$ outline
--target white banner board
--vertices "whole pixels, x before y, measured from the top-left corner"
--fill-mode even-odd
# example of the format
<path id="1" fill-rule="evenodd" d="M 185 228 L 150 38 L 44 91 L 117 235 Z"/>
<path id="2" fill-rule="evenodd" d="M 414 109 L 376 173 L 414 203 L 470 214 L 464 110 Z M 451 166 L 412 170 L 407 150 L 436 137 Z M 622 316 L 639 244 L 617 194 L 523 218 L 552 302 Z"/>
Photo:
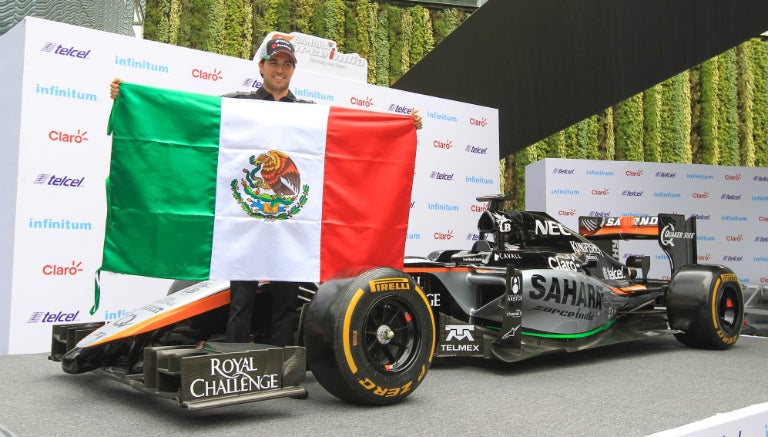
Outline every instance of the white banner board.
<path id="1" fill-rule="evenodd" d="M 578 216 L 652 216 L 661 213 L 675 213 L 697 217 L 697 238 L 698 262 L 704 264 L 721 264 L 731 268 L 745 285 L 768 286 L 768 168 L 617 161 L 597 161 L 548 158 L 526 166 L 526 209 L 545 211 L 576 231 Z M 644 254 L 652 256 L 650 277 L 669 278 L 669 260 L 654 241 L 622 241 L 619 245 L 621 261 L 626 260 L 627 256 Z"/>
<path id="2" fill-rule="evenodd" d="M 171 281 L 102 274 L 101 306 L 92 314 L 88 313 L 94 302 L 94 273 L 101 263 L 105 213 L 104 181 L 107 176 L 111 140 L 105 133 L 110 110 L 109 83 L 114 77 L 146 85 L 214 95 L 260 88 L 261 78 L 255 62 L 27 17 L 0 38 L 0 101 L 2 141 L 2 181 L 6 188 L 0 195 L 5 225 L 0 232 L 0 275 L 5 286 L 0 288 L 0 354 L 45 352 L 50 346 L 50 325 L 57 322 L 82 322 L 117 319 L 121 314 L 165 294 Z M 418 146 L 406 254 L 425 255 L 437 249 L 470 247 L 483 205 L 474 200 L 478 196 L 498 193 L 498 112 L 493 109 L 380 87 L 301 69 L 300 62 L 290 88 L 298 97 L 324 104 L 404 114 L 417 107 L 424 118 L 424 128 L 418 132 Z"/>

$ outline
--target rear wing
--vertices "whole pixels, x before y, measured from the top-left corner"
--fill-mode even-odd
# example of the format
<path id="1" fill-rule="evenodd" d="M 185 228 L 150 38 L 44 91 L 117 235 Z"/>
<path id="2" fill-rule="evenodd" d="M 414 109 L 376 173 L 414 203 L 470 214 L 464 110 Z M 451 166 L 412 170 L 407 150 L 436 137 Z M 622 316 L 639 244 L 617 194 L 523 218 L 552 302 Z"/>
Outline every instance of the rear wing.
<path id="1" fill-rule="evenodd" d="M 695 264 L 697 260 L 696 218 L 692 216 L 687 219 L 681 214 L 660 214 L 656 216 L 650 216 L 636 217 L 632 216 L 622 217 L 601 217 L 583 216 L 579 217 L 579 233 L 597 244 L 600 241 L 612 242 L 618 240 L 641 240 L 656 239 L 661 248 L 669 257 L 671 270 L 673 275 L 684 265 Z"/>

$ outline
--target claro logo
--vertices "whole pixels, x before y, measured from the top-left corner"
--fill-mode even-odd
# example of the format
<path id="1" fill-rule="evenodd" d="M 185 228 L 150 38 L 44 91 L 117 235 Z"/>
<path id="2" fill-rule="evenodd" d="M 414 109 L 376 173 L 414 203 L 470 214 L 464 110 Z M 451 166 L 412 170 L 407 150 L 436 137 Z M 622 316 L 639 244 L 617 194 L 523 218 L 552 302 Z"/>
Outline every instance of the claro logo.
<path id="1" fill-rule="evenodd" d="M 221 70 L 214 68 L 212 72 L 208 72 L 199 68 L 195 68 L 191 70 L 192 77 L 199 79 L 213 81 L 224 80 Z"/>
<path id="2" fill-rule="evenodd" d="M 469 121 L 470 125 L 475 126 L 482 127 L 486 127 L 488 123 L 486 119 L 484 118 L 477 119 L 473 118 L 470 118 Z"/>
<path id="3" fill-rule="evenodd" d="M 352 105 L 360 107 L 369 108 L 373 106 L 374 104 L 373 98 L 369 97 L 362 97 L 364 98 L 352 96 L 349 101 Z"/>
<path id="4" fill-rule="evenodd" d="M 442 149 L 449 150 L 454 147 L 453 146 L 452 140 L 447 140 L 443 141 L 439 140 L 434 140 L 433 143 L 433 147 L 438 149 Z"/>
<path id="5" fill-rule="evenodd" d="M 76 275 L 81 272 L 83 272 L 82 263 L 81 261 L 72 260 L 70 265 L 47 264 L 42 267 L 42 271 L 43 275 L 48 276 L 72 276 Z"/>
<path id="6" fill-rule="evenodd" d="M 85 142 L 83 141 L 88 141 L 87 135 L 87 131 L 81 131 L 79 128 L 76 133 L 66 133 L 62 131 L 55 130 L 51 130 L 48 135 L 48 138 L 52 141 L 56 142 L 73 143 L 79 144 Z"/>

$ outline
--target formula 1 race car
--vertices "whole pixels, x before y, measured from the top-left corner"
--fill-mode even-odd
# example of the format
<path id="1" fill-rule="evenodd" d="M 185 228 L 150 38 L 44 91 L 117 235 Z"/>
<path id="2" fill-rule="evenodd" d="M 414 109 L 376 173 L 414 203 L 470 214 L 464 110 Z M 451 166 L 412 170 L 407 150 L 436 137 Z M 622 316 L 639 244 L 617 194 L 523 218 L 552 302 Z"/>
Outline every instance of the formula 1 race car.
<path id="1" fill-rule="evenodd" d="M 405 257 L 404 268 L 362 267 L 341 273 L 318 287 L 307 283 L 303 290 L 296 346 L 280 348 L 259 344 L 229 344 L 221 342 L 229 301 L 228 281 L 200 282 L 138 309 L 109 324 L 96 323 L 54 326 L 50 359 L 61 361 L 65 373 L 98 372 L 147 392 L 177 400 L 184 408 L 197 409 L 286 396 L 298 398 L 307 396 L 301 384 L 308 367 L 326 390 L 348 402 L 379 405 L 399 402 L 419 387 L 435 357 L 474 356 L 512 362 L 551 352 L 578 350 L 642 338 L 657 333 L 671 333 L 686 346 L 709 349 L 729 349 L 739 338 L 744 317 L 744 296 L 736 275 L 725 266 L 697 264 L 695 218 L 663 213 L 655 217 L 580 217 L 578 234 L 543 212 L 503 211 L 504 196 L 478 197 L 489 205 L 478 221 L 479 238 L 470 250 L 440 250 L 423 257 Z M 624 264 L 610 254 L 614 239 L 656 239 L 670 259 L 671 280 L 649 279 L 650 256 L 630 256 Z"/>

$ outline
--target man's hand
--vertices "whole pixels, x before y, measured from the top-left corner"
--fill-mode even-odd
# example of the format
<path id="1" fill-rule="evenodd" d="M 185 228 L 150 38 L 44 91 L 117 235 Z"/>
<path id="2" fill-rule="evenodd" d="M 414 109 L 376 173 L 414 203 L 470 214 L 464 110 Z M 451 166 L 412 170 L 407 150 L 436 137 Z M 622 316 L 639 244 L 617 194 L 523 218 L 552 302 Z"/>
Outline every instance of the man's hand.
<path id="1" fill-rule="evenodd" d="M 413 118 L 414 124 L 417 130 L 418 130 L 422 128 L 422 118 L 418 113 L 418 109 L 415 109 L 411 111 L 409 115 Z"/>
<path id="2" fill-rule="evenodd" d="M 119 93 L 120 87 L 120 83 L 124 81 L 123 80 L 118 78 L 115 78 L 110 84 L 110 98 L 114 100 L 115 99 L 116 99 Z"/>

